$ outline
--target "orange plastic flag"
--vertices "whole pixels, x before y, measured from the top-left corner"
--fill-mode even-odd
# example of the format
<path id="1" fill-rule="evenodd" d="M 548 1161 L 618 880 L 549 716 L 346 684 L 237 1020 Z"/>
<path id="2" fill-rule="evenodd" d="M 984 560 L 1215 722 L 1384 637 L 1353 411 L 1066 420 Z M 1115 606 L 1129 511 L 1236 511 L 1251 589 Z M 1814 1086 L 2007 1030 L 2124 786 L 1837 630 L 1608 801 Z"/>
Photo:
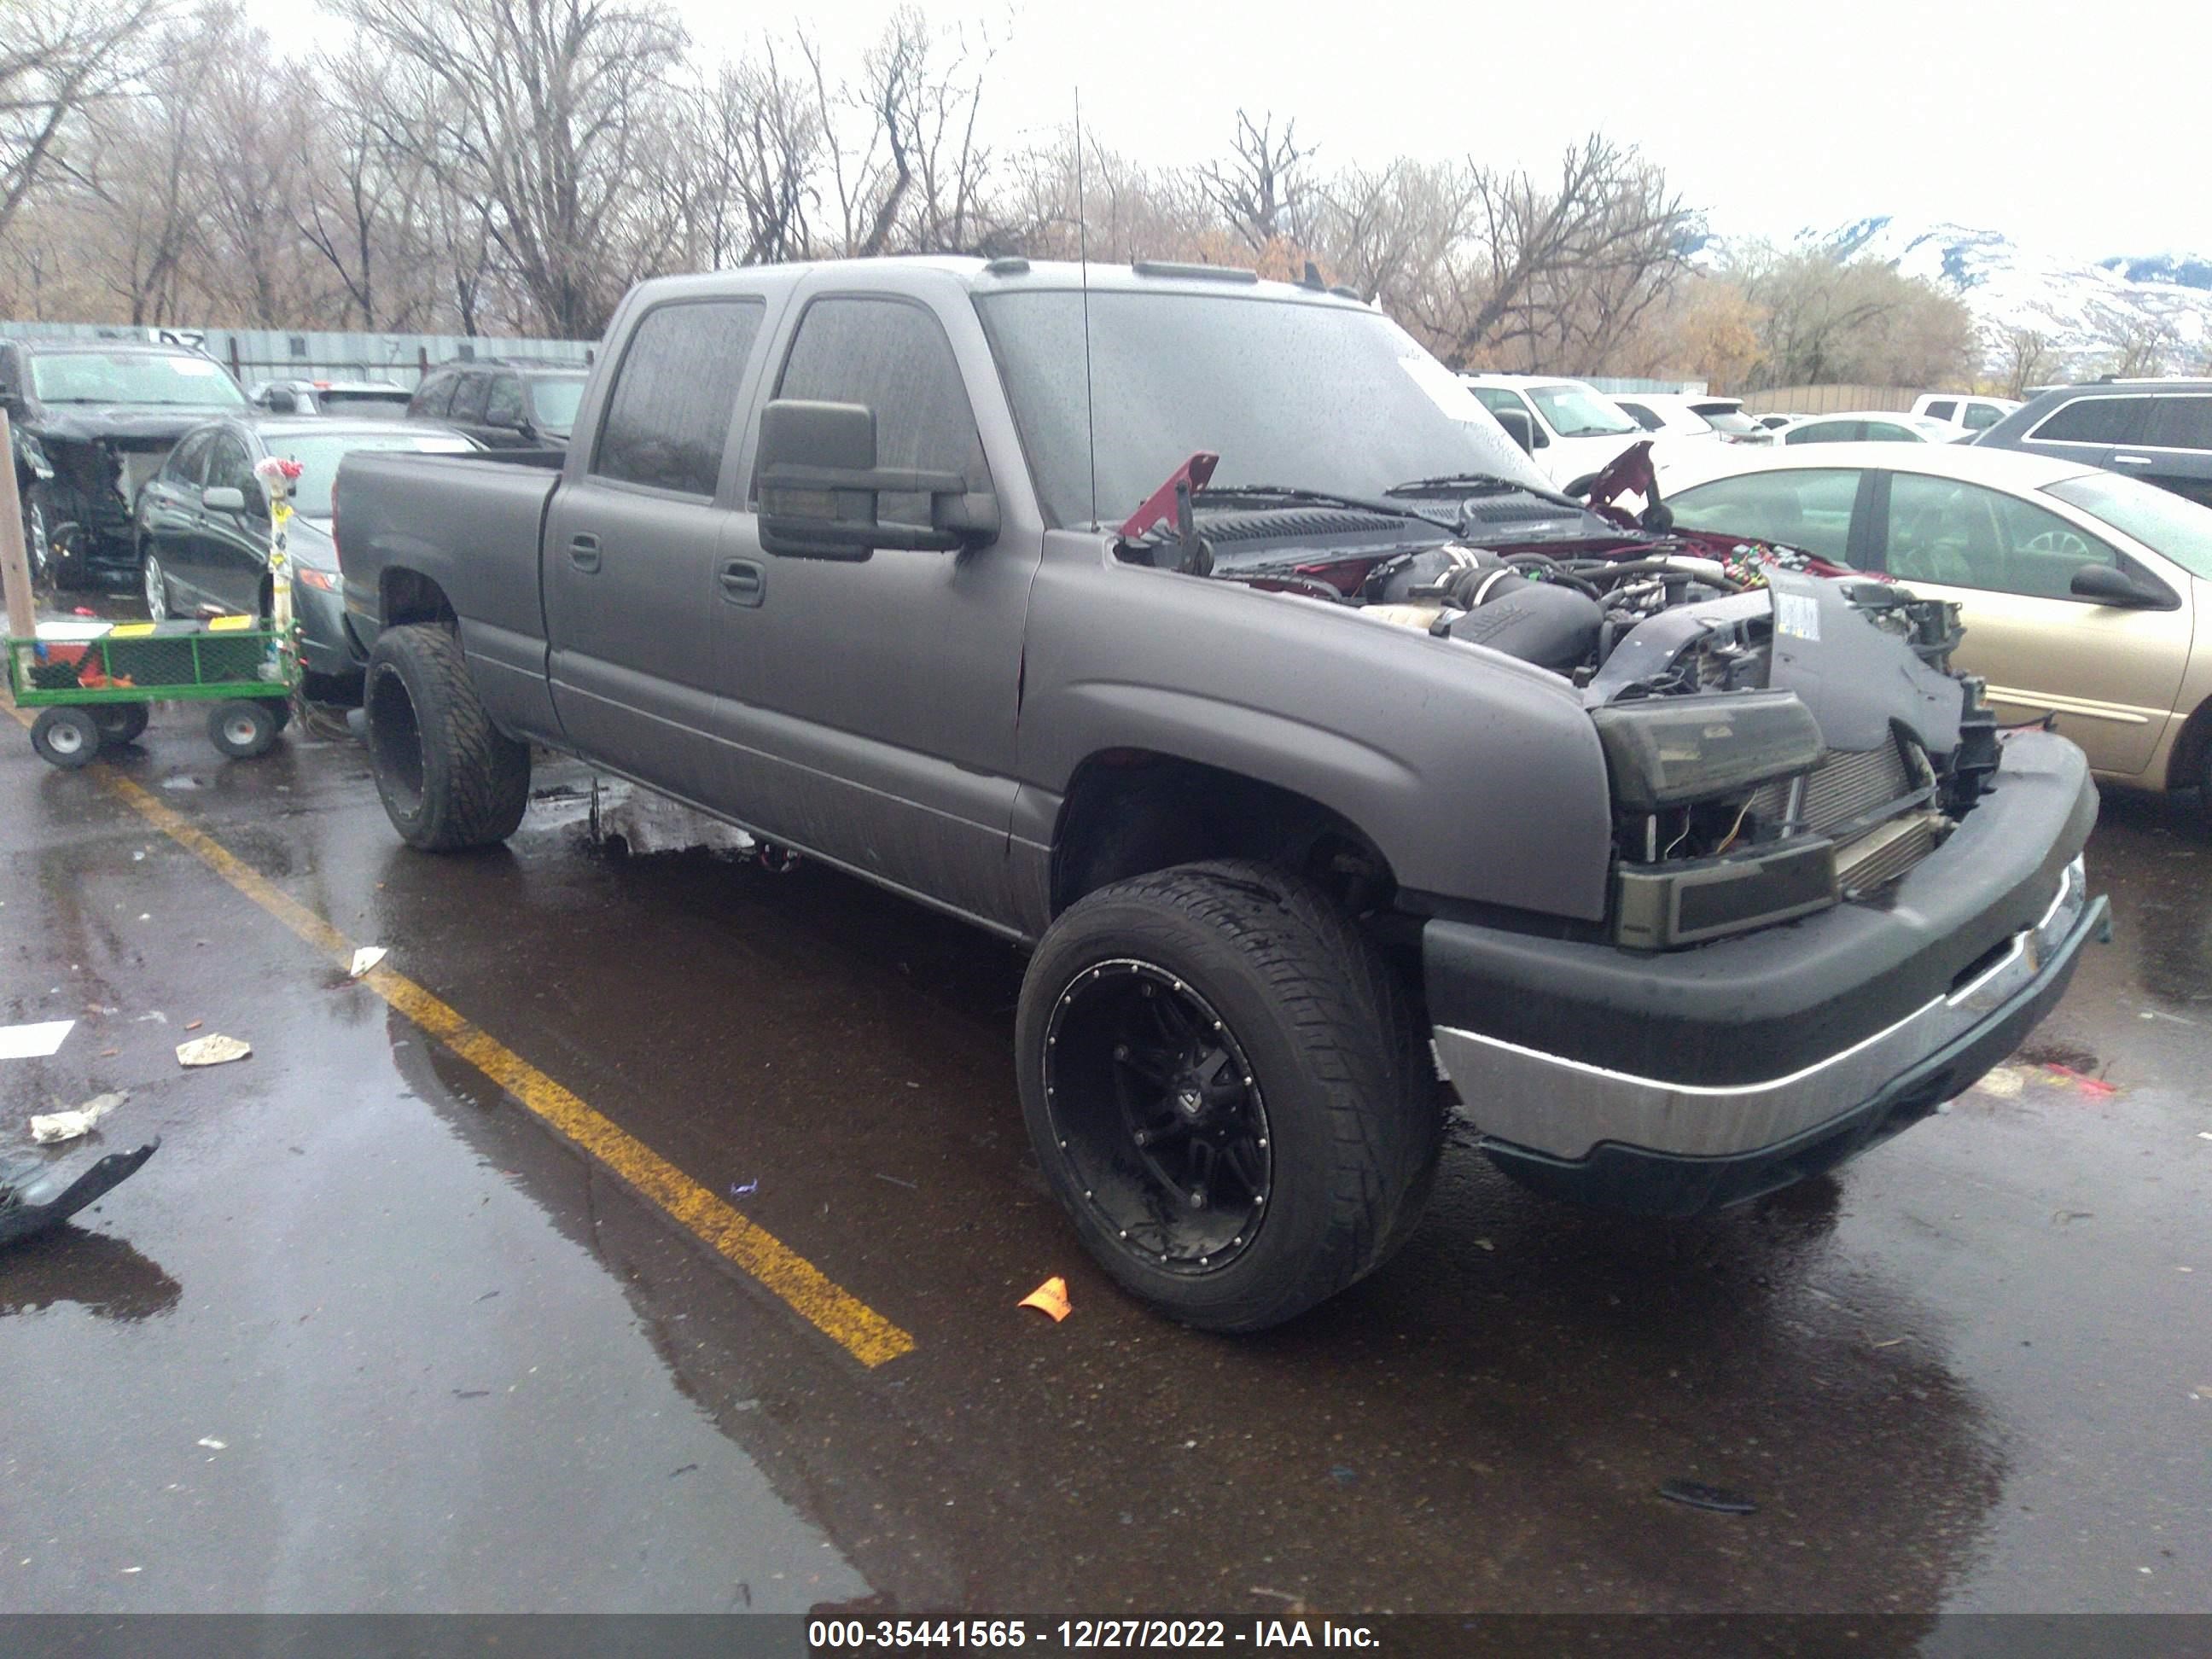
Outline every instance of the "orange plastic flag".
<path id="1" fill-rule="evenodd" d="M 1019 1302 L 1017 1306 L 1035 1308 L 1046 1314 L 1056 1322 L 1066 1320 L 1072 1310 L 1066 1282 L 1063 1277 L 1053 1276 Z"/>

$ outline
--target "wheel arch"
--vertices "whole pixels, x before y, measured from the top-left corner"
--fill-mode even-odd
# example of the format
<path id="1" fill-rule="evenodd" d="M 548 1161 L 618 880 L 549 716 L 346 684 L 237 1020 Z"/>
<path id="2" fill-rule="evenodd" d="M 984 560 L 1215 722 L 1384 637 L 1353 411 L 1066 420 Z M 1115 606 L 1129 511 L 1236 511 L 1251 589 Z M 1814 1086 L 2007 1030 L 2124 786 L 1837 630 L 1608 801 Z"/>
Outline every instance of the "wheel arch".
<path id="1" fill-rule="evenodd" d="M 408 566 L 387 566 L 379 575 L 380 625 L 383 629 L 418 623 L 430 623 L 458 629 L 459 616 L 441 585 L 433 578 Z"/>
<path id="2" fill-rule="evenodd" d="M 1175 866 L 1223 859 L 1251 859 L 1294 871 L 1317 882 L 1355 913 L 1387 902 L 1399 884 L 1390 862 L 1373 837 L 1350 817 L 1310 795 L 1248 773 L 1149 748 L 1116 748 L 1096 752 L 1078 764 L 1061 800 L 1054 832 L 1050 870 L 1050 910 L 1055 916 L 1090 892 L 1118 881 Z"/>

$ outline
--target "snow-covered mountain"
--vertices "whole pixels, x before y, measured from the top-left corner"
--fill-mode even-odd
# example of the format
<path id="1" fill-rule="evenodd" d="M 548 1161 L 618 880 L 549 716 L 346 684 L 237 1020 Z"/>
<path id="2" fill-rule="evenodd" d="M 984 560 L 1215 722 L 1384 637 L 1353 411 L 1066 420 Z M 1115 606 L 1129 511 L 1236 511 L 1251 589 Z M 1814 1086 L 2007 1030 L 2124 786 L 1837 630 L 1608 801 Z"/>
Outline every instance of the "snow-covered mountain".
<path id="1" fill-rule="evenodd" d="M 2091 262 L 2022 246 L 2001 233 L 1951 223 L 1910 223 L 1886 216 L 1863 219 L 1834 229 L 1800 231 L 1792 246 L 1828 251 L 1839 258 L 1876 258 L 1955 293 L 1975 316 L 1992 373 L 2004 369 L 2015 334 L 2027 331 L 2042 336 L 2054 361 L 2046 379 L 2097 373 L 2112 367 L 2130 341 L 2155 340 L 2160 369 L 2167 374 L 2202 374 L 2212 360 L 2212 258 L 2178 252 L 2114 256 Z"/>

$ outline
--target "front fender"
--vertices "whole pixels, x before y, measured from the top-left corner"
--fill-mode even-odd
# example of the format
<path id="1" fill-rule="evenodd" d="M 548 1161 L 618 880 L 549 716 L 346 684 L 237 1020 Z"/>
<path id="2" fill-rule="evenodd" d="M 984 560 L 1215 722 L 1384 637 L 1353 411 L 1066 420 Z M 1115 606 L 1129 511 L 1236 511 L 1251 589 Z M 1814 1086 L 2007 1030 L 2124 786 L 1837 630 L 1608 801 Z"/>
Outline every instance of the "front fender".
<path id="1" fill-rule="evenodd" d="M 1403 890 L 1592 921 L 1603 917 L 1611 854 L 1611 811 L 1606 770 L 1595 729 L 1566 680 L 1490 651 L 1364 618 L 1346 607 L 1100 559 L 1094 539 L 1052 537 L 1031 601 L 1021 729 L 1023 781 L 1061 795 L 1085 758 L 1117 747 L 1146 750 L 1222 769 L 1312 799 L 1357 826 L 1389 861 Z"/>

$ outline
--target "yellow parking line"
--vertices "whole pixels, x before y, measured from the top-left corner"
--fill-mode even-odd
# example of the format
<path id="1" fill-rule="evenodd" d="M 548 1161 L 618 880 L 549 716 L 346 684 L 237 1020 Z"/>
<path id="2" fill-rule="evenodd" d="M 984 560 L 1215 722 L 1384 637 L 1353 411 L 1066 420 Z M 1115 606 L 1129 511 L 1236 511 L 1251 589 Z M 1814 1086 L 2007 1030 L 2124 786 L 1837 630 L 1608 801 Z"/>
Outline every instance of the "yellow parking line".
<path id="1" fill-rule="evenodd" d="M 623 1181 L 779 1297 L 865 1365 L 873 1368 L 913 1350 L 914 1337 L 844 1290 L 799 1254 L 414 981 L 380 964 L 360 981 L 463 1060 L 477 1068 L 541 1120 L 611 1170 Z M 90 769 L 102 787 L 200 860 L 243 896 L 339 964 L 349 965 L 356 945 L 323 917 L 297 902 L 146 790 L 102 764 Z"/>

